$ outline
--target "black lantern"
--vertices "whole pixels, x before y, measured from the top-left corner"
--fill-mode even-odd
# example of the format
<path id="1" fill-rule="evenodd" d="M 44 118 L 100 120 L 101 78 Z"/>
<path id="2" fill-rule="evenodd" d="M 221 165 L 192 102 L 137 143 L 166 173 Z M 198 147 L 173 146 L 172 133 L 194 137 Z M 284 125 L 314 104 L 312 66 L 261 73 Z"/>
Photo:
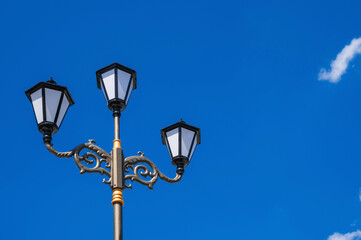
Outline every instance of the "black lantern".
<path id="1" fill-rule="evenodd" d="M 74 104 L 74 102 L 67 88 L 62 86 L 57 85 L 55 81 L 51 78 L 48 82 L 41 82 L 36 85 L 25 92 L 32 104 L 38 126 L 40 132 L 45 134 L 45 131 L 50 131 L 53 135 L 57 132 L 60 127 L 64 117 L 68 109 L 68 107 Z"/>
<path id="2" fill-rule="evenodd" d="M 109 109 L 113 111 L 118 107 L 122 111 L 125 109 L 130 97 L 132 90 L 136 88 L 136 72 L 133 70 L 121 65 L 117 63 L 114 63 L 97 71 L 96 70 L 97 84 L 99 89 L 102 89 L 103 93 L 108 105 Z"/>
<path id="3" fill-rule="evenodd" d="M 167 146 L 170 156 L 171 156 L 173 165 L 177 166 L 177 173 L 182 174 L 184 171 L 184 167 L 186 167 L 189 163 L 196 147 L 196 145 L 200 144 L 200 129 L 187 124 L 182 120 L 177 123 L 165 128 L 161 130 L 162 140 L 163 144 Z"/>

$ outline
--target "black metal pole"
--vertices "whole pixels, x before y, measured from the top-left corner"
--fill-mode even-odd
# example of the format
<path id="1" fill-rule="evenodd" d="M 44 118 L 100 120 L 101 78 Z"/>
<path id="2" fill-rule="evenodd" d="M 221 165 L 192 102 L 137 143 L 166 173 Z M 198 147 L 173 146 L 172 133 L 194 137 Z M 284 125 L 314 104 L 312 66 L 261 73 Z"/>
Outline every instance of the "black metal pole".
<path id="1" fill-rule="evenodd" d="M 113 193 L 113 198 L 112 202 L 114 214 L 114 240 L 123 240 L 122 223 L 122 207 L 124 204 L 122 192 L 124 188 L 124 158 L 123 153 L 121 147 L 119 136 L 120 134 L 119 127 L 120 109 L 118 108 L 113 109 L 114 123 L 114 139 L 113 143 L 114 143 L 112 152 L 111 175 L 112 177 L 111 186 Z"/>

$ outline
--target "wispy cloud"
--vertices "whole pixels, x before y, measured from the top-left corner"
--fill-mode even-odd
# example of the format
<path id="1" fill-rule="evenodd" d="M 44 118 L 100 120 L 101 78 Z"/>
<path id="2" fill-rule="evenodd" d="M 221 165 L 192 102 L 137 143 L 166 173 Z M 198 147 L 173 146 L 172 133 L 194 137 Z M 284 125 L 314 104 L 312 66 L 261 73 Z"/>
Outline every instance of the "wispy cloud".
<path id="1" fill-rule="evenodd" d="M 328 240 L 357 240 L 361 239 L 361 231 L 359 230 L 357 230 L 357 231 L 344 234 L 336 233 L 328 237 Z"/>
<path id="2" fill-rule="evenodd" d="M 356 38 L 352 40 L 350 44 L 345 46 L 340 53 L 339 52 L 336 58 L 336 59 L 331 62 L 331 69 L 327 70 L 324 68 L 321 69 L 318 76 L 318 80 L 326 80 L 331 82 L 336 83 L 340 80 L 342 75 L 345 73 L 350 61 L 358 54 L 361 54 L 361 36 L 360 38 Z"/>

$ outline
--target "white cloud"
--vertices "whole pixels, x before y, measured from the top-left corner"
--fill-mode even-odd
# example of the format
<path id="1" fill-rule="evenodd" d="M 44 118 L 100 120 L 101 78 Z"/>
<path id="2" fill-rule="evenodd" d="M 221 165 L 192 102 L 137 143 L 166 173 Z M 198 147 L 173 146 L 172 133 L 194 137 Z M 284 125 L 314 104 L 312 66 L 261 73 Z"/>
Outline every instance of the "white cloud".
<path id="1" fill-rule="evenodd" d="M 334 233 L 334 234 L 328 237 L 328 240 L 357 240 L 361 239 L 361 231 L 359 230 L 357 230 L 357 231 L 349 233 L 343 234 L 338 233 Z"/>
<path id="2" fill-rule="evenodd" d="M 345 73 L 350 61 L 358 54 L 361 54 L 361 37 L 359 38 L 354 38 L 348 46 L 347 44 L 337 56 L 336 59 L 331 62 L 331 70 L 327 70 L 323 68 L 320 71 L 318 75 L 318 80 L 327 80 L 331 82 L 336 83 L 340 80 L 342 75 Z"/>

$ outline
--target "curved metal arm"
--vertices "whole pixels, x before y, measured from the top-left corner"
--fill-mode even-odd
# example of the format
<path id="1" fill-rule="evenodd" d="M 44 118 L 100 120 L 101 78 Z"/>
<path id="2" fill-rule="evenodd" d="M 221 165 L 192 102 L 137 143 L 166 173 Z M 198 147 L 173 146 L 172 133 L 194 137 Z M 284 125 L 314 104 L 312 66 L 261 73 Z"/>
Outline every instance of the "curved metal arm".
<path id="1" fill-rule="evenodd" d="M 110 169 L 111 165 L 111 156 L 106 151 L 99 147 L 93 144 L 95 141 L 90 139 L 88 143 L 84 143 L 79 145 L 70 151 L 66 152 L 59 152 L 55 150 L 50 142 L 45 144 L 48 150 L 53 154 L 58 157 L 63 158 L 69 158 L 73 156 L 76 164 L 80 170 L 80 175 L 86 172 L 93 173 L 97 172 L 101 174 L 101 175 L 105 174 L 109 179 L 103 179 L 103 183 L 110 184 L 111 182 L 111 175 L 109 171 L 101 167 L 101 163 L 104 162 L 106 163 L 105 167 Z M 94 160 L 88 158 L 95 158 L 95 166 L 90 168 L 83 165 L 82 161 L 85 161 L 89 165 L 94 163 Z M 87 152 L 80 156 L 80 151 L 84 149 L 88 149 L 93 152 Z"/>
<path id="2" fill-rule="evenodd" d="M 138 182 L 149 187 L 151 189 L 153 189 L 153 185 L 155 184 L 158 179 L 158 177 L 163 180 L 170 183 L 175 183 L 180 181 L 182 177 L 182 175 L 180 174 L 176 174 L 175 178 L 172 179 L 166 176 L 161 172 L 159 170 L 152 161 L 145 157 L 143 153 L 142 152 L 138 152 L 139 156 L 135 156 L 127 157 L 124 161 L 124 166 L 125 172 L 129 172 L 129 168 L 131 168 L 132 169 L 134 174 L 130 174 L 125 176 L 125 180 L 137 181 Z M 143 165 L 135 165 L 140 163 L 144 163 L 148 164 L 151 168 L 152 172 L 150 170 L 147 166 Z M 150 175 L 151 179 L 149 180 L 145 180 L 140 177 L 139 174 L 143 177 L 145 178 Z M 128 188 L 132 188 L 132 185 L 129 183 L 124 185 Z M 139 172 L 137 171 L 142 170 L 144 171 Z"/>

